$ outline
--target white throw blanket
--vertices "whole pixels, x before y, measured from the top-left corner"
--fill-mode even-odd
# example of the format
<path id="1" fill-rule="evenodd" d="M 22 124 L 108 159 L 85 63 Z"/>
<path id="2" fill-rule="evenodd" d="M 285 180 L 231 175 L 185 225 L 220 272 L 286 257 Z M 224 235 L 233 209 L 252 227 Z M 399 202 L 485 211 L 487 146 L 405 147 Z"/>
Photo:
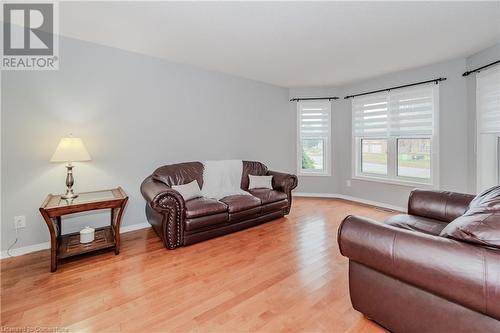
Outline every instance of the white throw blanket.
<path id="1" fill-rule="evenodd" d="M 241 189 L 241 181 L 243 166 L 242 160 L 223 160 L 219 161 L 206 161 L 202 162 L 204 166 L 203 179 L 202 196 L 209 198 L 220 199 L 227 196 L 240 194 L 249 195 L 249 193 Z"/>

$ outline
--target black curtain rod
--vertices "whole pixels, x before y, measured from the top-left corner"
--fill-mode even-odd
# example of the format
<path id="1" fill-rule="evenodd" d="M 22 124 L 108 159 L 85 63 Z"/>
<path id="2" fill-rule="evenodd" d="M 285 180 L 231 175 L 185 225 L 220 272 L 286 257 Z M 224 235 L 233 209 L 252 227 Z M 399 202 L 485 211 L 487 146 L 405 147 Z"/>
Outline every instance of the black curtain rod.
<path id="1" fill-rule="evenodd" d="M 443 81 L 447 79 L 448 78 L 441 78 L 441 77 L 436 79 L 425 81 L 419 82 L 411 84 L 404 85 L 388 88 L 358 94 L 345 96 L 344 99 L 348 99 L 351 98 L 370 94 L 398 89 L 408 87 L 424 84 L 433 82 L 437 84 L 441 81 Z"/>
<path id="2" fill-rule="evenodd" d="M 320 97 L 302 98 L 294 98 L 290 99 L 290 102 L 294 101 L 311 100 L 327 100 L 331 101 L 332 100 L 336 100 L 340 98 L 338 97 L 334 96 L 336 97 Z"/>
<path id="3" fill-rule="evenodd" d="M 483 69 L 499 63 L 500 63 L 500 60 L 498 60 L 483 66 L 470 71 L 466 71 L 461 75 L 465 77 L 473 73 L 478 72 Z"/>

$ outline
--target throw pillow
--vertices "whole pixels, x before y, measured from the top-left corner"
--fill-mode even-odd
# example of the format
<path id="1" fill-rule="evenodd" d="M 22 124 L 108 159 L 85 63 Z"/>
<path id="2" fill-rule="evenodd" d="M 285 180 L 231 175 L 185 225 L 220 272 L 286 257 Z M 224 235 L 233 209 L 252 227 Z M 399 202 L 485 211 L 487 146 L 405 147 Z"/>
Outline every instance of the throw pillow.
<path id="1" fill-rule="evenodd" d="M 474 198 L 465 214 L 452 221 L 441 231 L 440 235 L 446 237 L 469 242 L 493 247 L 500 248 L 500 186 L 495 186 L 481 193 Z"/>
<path id="2" fill-rule="evenodd" d="M 201 190 L 197 181 L 193 179 L 193 181 L 187 184 L 179 185 L 173 185 L 172 188 L 173 189 L 179 192 L 186 202 L 187 201 L 195 198 L 202 197 Z"/>
<path id="3" fill-rule="evenodd" d="M 249 179 L 249 189 L 256 189 L 260 188 L 273 189 L 272 184 L 272 180 L 273 176 L 260 176 L 248 175 Z"/>

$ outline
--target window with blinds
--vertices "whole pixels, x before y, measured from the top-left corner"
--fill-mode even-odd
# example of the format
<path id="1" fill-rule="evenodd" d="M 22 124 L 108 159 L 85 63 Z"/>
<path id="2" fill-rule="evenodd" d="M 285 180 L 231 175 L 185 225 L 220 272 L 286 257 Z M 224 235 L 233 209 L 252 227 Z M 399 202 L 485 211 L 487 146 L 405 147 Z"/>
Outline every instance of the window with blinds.
<path id="1" fill-rule="evenodd" d="M 500 183 L 500 66 L 496 66 L 479 72 L 476 76 L 476 104 L 477 126 L 477 190 L 480 192 L 490 187 Z"/>
<path id="2" fill-rule="evenodd" d="M 302 175 L 329 175 L 330 169 L 330 152 L 331 130 L 331 103 L 328 101 L 305 101 L 297 103 L 298 113 L 298 135 L 298 154 L 297 158 L 298 164 L 298 172 Z"/>
<path id="3" fill-rule="evenodd" d="M 413 136 L 418 135 L 429 136 L 433 134 L 434 128 L 434 118 L 435 110 L 434 91 L 438 86 L 434 84 L 427 86 L 418 86 L 354 98 L 352 103 L 353 113 L 353 131 L 355 136 L 360 137 L 379 137 L 377 138 L 392 136 Z"/>
<path id="4" fill-rule="evenodd" d="M 438 104 L 438 85 L 433 84 L 396 89 L 391 91 L 355 97 L 352 101 L 352 127 L 355 160 L 353 173 L 354 177 L 364 177 L 377 178 L 394 182 L 407 182 L 429 184 L 435 184 L 437 159 L 432 147 L 437 138 L 436 131 Z"/>
<path id="5" fill-rule="evenodd" d="M 476 99 L 478 119 L 478 131 L 481 133 L 500 133 L 500 66 L 497 66 L 481 72 L 477 74 L 477 95 Z"/>

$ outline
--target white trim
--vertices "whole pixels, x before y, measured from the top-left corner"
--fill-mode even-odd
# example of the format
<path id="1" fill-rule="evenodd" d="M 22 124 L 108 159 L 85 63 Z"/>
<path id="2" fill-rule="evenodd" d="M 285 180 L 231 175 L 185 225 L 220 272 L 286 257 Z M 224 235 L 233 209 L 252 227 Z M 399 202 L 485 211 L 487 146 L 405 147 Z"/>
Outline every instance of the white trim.
<path id="1" fill-rule="evenodd" d="M 141 223 L 130 225 L 120 227 L 120 234 L 129 232 L 133 231 L 147 228 L 152 226 L 147 222 L 142 222 L 144 223 Z"/>
<path id="2" fill-rule="evenodd" d="M 37 251 L 48 249 L 50 248 L 50 242 L 43 242 L 45 243 L 41 243 L 27 246 L 18 248 L 14 248 L 10 250 L 12 257 L 14 257 Z M 7 250 L 1 252 L 1 259 L 8 258 L 9 256 L 7 252 Z"/>
<path id="3" fill-rule="evenodd" d="M 45 242 L 17 248 L 13 248 L 10 252 L 13 257 L 19 256 L 33 252 L 48 249 L 50 248 L 50 242 Z M 124 226 L 120 228 L 120 234 L 121 234 L 133 231 L 150 227 L 150 224 L 146 222 L 137 224 Z M 8 254 L 7 255 L 7 250 L 1 252 L 0 259 L 10 258 Z"/>
<path id="4" fill-rule="evenodd" d="M 366 181 L 396 185 L 408 187 L 417 187 L 427 189 L 437 189 L 437 187 L 431 184 L 427 183 L 421 183 L 416 181 L 408 180 L 402 180 L 405 178 L 400 177 L 399 179 L 387 178 L 380 177 L 374 176 L 372 177 L 364 175 L 355 176 L 350 179 L 360 181 Z"/>
<path id="5" fill-rule="evenodd" d="M 291 194 L 295 197 L 306 197 L 329 198 L 333 198 L 346 200 L 365 204 L 369 205 L 388 209 L 400 212 L 407 212 L 407 207 L 401 207 L 380 202 L 365 199 L 341 194 L 329 193 L 315 193 L 299 192 L 295 192 Z"/>

